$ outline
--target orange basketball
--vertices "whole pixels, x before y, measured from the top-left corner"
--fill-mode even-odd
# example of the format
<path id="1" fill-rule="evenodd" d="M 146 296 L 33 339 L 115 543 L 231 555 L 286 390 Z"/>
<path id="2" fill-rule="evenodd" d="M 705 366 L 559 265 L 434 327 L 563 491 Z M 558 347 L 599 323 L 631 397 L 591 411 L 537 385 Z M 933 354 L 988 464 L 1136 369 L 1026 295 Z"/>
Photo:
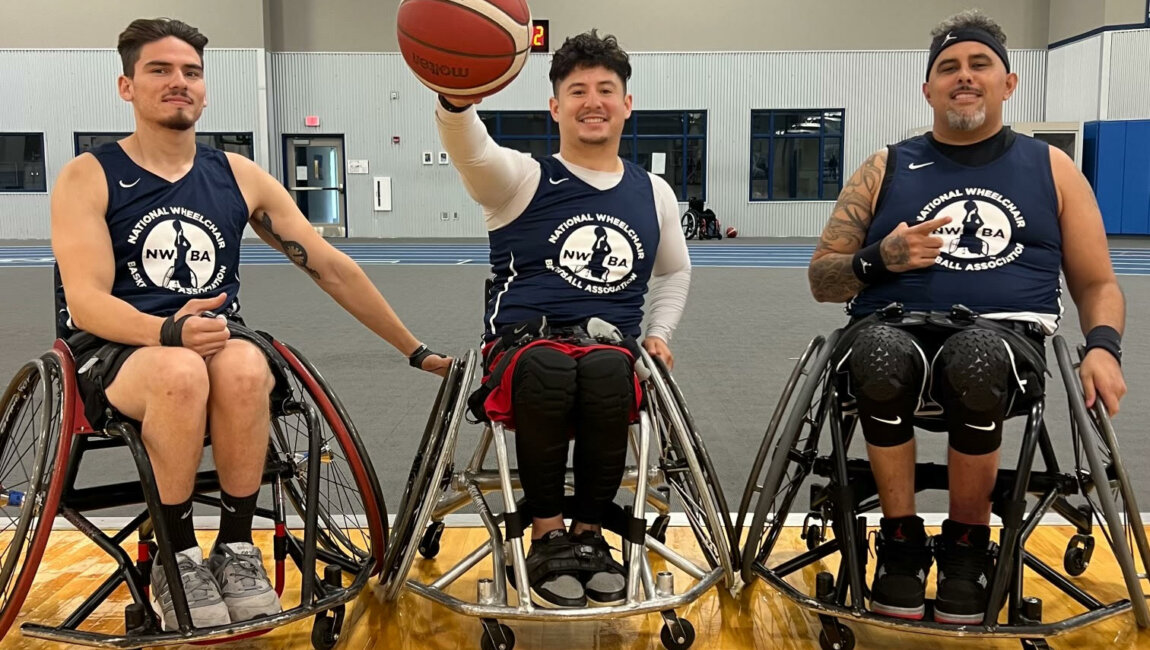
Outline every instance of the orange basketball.
<path id="1" fill-rule="evenodd" d="M 726 229 L 726 236 L 729 238 L 736 238 L 739 233 L 735 227 L 731 226 Z"/>
<path id="2" fill-rule="evenodd" d="M 530 46 L 531 16 L 525 0 L 402 0 L 398 6 L 397 31 L 399 46 L 405 60 L 420 81 L 436 92 L 451 96 L 482 97 L 496 92 L 512 81 L 522 68 L 527 58 Z"/>

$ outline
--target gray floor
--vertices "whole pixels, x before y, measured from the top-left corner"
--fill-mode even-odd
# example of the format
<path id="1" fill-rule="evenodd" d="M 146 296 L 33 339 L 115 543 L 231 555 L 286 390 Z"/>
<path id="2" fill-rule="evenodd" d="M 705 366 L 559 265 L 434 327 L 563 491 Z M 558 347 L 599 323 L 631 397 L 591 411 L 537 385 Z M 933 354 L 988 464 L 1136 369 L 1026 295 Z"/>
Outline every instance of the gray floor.
<path id="1" fill-rule="evenodd" d="M 696 269 L 686 312 L 672 346 L 676 356 L 676 375 L 716 464 L 729 501 L 737 504 L 765 427 L 795 357 L 813 335 L 830 331 L 844 321 L 841 305 L 817 305 L 809 296 L 803 269 Z M 251 267 L 243 269 L 243 301 L 246 320 L 303 350 L 335 388 L 364 436 L 390 506 L 397 503 L 439 380 L 409 368 L 402 357 L 351 318 L 299 272 L 289 267 Z M 480 297 L 485 271 L 482 267 L 371 266 L 367 272 L 415 334 L 439 350 L 458 353 L 477 343 L 481 314 Z M 1144 335 L 1150 313 L 1150 277 L 1120 277 L 1128 302 L 1125 367 L 1129 392 L 1117 421 L 1125 459 L 1138 482 L 1143 511 L 1150 499 L 1150 441 L 1145 433 L 1150 417 L 1150 372 L 1145 361 L 1150 355 L 1150 338 Z M 0 320 L 0 376 L 10 377 L 22 363 L 48 347 L 52 313 L 50 269 L 7 269 L 2 272 L 6 313 Z M 1066 407 L 1059 378 L 1051 379 L 1048 419 L 1064 464 L 1071 462 Z M 95 459 L 85 476 L 131 476 L 126 460 Z M 920 458 L 943 460 L 944 438 L 928 434 L 921 439 Z M 1068 306 L 1063 330 L 1074 344 L 1081 340 L 1073 307 Z M 460 439 L 460 457 L 470 453 L 477 428 L 468 427 Z M 922 500 L 923 511 L 945 511 L 944 496 Z M 1015 434 L 1005 444 L 1009 461 L 1018 439 Z"/>

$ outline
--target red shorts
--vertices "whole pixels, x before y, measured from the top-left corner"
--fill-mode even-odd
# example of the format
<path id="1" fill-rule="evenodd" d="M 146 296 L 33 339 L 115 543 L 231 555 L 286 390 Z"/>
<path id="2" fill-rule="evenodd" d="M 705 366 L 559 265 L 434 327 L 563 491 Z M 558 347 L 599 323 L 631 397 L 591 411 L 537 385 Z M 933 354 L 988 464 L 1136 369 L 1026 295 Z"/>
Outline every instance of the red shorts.
<path id="1" fill-rule="evenodd" d="M 582 346 L 548 339 L 538 339 L 514 350 L 512 358 L 504 370 L 500 383 L 495 386 L 484 402 L 484 408 L 491 422 L 499 422 L 509 428 L 515 429 L 512 401 L 512 380 L 517 362 L 524 351 L 537 346 L 545 346 L 561 351 L 575 360 L 595 350 L 613 350 L 623 353 L 634 364 L 634 359 L 631 353 L 624 348 L 612 345 L 600 344 Z M 638 418 L 641 401 L 641 391 L 638 376 L 632 373 L 634 400 L 630 416 L 632 422 Z M 494 356 L 487 365 L 487 373 L 498 364 L 506 352 L 501 352 Z M 484 355 L 497 342 L 493 341 L 483 347 Z M 487 381 L 490 375 L 484 375 L 483 382 Z"/>

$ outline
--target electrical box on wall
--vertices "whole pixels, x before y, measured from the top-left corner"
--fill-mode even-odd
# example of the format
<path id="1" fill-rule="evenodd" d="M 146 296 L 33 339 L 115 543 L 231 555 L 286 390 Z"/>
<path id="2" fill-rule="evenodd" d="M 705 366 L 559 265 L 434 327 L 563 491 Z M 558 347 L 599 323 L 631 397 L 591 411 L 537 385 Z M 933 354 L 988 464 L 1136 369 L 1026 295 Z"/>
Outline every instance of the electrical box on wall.
<path id="1" fill-rule="evenodd" d="M 373 182 L 373 194 L 374 202 L 373 211 L 392 211 L 391 186 L 391 177 L 374 177 Z"/>
<path id="2" fill-rule="evenodd" d="M 433 165 L 433 155 L 431 151 L 426 151 L 422 153 L 422 163 L 425 165 Z"/>
<path id="3" fill-rule="evenodd" d="M 449 161 L 448 153 L 444 151 L 440 151 L 438 154 L 438 160 L 440 165 L 448 165 Z"/>

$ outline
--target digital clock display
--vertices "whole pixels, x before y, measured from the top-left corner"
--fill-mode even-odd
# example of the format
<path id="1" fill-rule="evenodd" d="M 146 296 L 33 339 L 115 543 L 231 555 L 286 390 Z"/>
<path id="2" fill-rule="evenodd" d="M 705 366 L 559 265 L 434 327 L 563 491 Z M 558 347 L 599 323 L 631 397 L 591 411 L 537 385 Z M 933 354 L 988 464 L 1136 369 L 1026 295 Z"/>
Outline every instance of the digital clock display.
<path id="1" fill-rule="evenodd" d="M 549 52 L 549 20 L 543 19 L 533 19 L 531 27 L 531 36 L 530 51 L 546 53 Z"/>

